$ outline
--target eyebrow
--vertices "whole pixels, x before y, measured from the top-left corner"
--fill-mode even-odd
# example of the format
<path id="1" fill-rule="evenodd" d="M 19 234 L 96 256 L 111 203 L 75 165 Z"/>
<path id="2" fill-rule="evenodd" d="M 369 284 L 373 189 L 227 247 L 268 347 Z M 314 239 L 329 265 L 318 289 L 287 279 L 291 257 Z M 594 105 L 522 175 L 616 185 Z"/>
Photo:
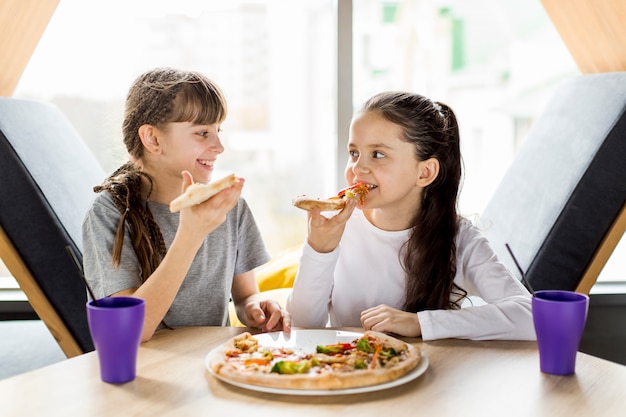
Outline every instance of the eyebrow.
<path id="1" fill-rule="evenodd" d="M 394 148 L 384 143 L 373 143 L 375 144 L 367 145 L 366 148 L 379 148 L 390 149 L 394 149 Z M 350 148 L 354 148 L 355 147 L 352 143 L 348 143 L 348 147 Z"/>
<path id="2" fill-rule="evenodd" d="M 215 124 L 208 124 L 192 122 L 187 122 L 190 123 L 190 127 L 191 129 L 198 128 L 209 128 Z M 218 124 L 218 126 L 219 128 L 220 124 Z"/>

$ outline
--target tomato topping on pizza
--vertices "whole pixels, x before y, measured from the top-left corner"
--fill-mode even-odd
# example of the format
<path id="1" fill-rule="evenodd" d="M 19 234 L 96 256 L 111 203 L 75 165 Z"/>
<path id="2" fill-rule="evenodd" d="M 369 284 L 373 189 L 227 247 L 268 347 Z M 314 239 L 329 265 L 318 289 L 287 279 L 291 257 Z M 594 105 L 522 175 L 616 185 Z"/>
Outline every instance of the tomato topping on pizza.
<path id="1" fill-rule="evenodd" d="M 369 188 L 366 184 L 362 183 L 357 183 L 338 192 L 337 197 L 343 198 L 358 199 L 360 204 L 364 204 L 366 194 L 369 192 Z"/>

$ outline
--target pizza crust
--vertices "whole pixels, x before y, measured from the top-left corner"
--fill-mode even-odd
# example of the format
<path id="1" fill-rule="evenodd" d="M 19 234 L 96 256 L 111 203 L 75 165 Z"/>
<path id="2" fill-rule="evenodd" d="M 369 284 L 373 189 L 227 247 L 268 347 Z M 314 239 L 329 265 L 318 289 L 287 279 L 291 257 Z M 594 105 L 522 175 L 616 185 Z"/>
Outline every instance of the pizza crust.
<path id="1" fill-rule="evenodd" d="M 185 208 L 204 202 L 216 194 L 223 190 L 233 186 L 237 183 L 238 179 L 233 173 L 223 178 L 206 184 L 198 183 L 191 184 L 184 192 L 170 203 L 170 212 L 177 212 Z"/>
<path id="2" fill-rule="evenodd" d="M 345 207 L 345 200 L 339 197 L 335 198 L 325 199 L 314 199 L 304 195 L 296 197 L 292 200 L 292 204 L 296 207 L 308 211 L 318 208 L 322 211 L 331 211 L 340 210 Z"/>
<path id="3" fill-rule="evenodd" d="M 404 359 L 392 367 L 363 370 L 298 374 L 282 375 L 284 374 L 259 372 L 254 369 L 241 369 L 226 360 L 227 353 L 233 350 L 237 340 L 243 340 L 252 336 L 246 332 L 231 339 L 214 350 L 209 361 L 209 367 L 213 373 L 227 380 L 245 384 L 284 389 L 307 390 L 339 390 L 381 384 L 395 380 L 405 375 L 418 366 L 421 359 L 421 351 L 400 340 L 382 333 L 374 332 L 364 332 L 376 335 L 388 346 L 392 346 L 398 350 L 405 353 Z"/>
<path id="4" fill-rule="evenodd" d="M 227 379 L 237 382 L 274 388 L 308 390 L 337 390 L 376 385 L 392 381 L 402 377 L 416 367 L 420 360 L 421 354 L 418 349 L 413 348 L 409 357 L 406 361 L 401 362 L 399 366 L 392 368 L 346 372 L 315 374 L 305 374 L 283 375 L 275 373 L 255 373 L 251 372 L 245 373 L 241 372 L 229 364 L 219 367 L 216 373 Z"/>

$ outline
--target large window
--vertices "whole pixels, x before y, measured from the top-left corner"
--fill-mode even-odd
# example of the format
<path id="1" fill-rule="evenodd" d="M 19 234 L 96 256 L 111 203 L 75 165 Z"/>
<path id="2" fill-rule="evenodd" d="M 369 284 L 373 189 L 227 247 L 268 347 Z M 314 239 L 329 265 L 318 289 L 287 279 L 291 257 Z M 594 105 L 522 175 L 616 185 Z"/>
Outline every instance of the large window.
<path id="1" fill-rule="evenodd" d="M 256 216 L 270 250 L 274 255 L 302 243 L 306 227 L 305 214 L 290 205 L 291 198 L 298 193 L 321 195 L 329 190 L 334 176 L 335 111 L 334 96 L 334 10 L 332 0 L 194 1 L 114 0 L 96 3 L 79 0 L 62 0 L 59 5 L 18 86 L 15 96 L 52 101 L 62 109 L 89 145 L 107 172 L 111 172 L 126 159 L 121 137 L 121 122 L 125 94 L 136 76 L 153 67 L 170 66 L 201 71 L 216 82 L 224 91 L 229 103 L 229 115 L 222 128 L 225 151 L 218 159 L 214 178 L 233 172 L 246 179 L 244 194 Z"/>
<path id="2" fill-rule="evenodd" d="M 353 72 L 350 80 L 355 108 L 370 96 L 382 90 L 403 89 L 419 92 L 450 105 L 459 117 L 465 166 L 465 177 L 459 209 L 466 215 L 480 214 L 537 115 L 560 80 L 579 72 L 539 2 L 511 0 L 353 0 L 351 15 L 336 20 L 337 4 L 347 0 L 212 0 L 112 0 L 101 2 L 62 0 L 18 86 L 15 96 L 52 101 L 64 111 L 107 171 L 112 171 L 125 159 L 120 130 L 124 96 L 135 76 L 155 66 L 172 66 L 203 71 L 224 89 L 231 109 L 222 134 L 226 150 L 218 161 L 216 177 L 231 171 L 247 179 L 244 194 L 250 204 L 273 256 L 302 243 L 306 231 L 305 214 L 290 205 L 291 197 L 303 193 L 322 197 L 336 189 L 346 155 L 334 145 L 346 139 L 337 136 L 337 82 L 337 26 L 353 24 L 352 39 Z M 601 279 L 621 279 L 614 255 Z"/>

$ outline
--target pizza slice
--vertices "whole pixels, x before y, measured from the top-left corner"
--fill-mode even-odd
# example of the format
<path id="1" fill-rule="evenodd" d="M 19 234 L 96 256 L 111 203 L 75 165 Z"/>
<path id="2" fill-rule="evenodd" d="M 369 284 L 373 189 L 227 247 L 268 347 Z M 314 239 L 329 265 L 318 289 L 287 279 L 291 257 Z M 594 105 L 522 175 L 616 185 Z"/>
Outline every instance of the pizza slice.
<path id="1" fill-rule="evenodd" d="M 188 207 L 204 202 L 218 193 L 223 190 L 231 187 L 236 184 L 240 179 L 233 174 L 230 175 L 215 181 L 206 184 L 202 183 L 196 183 L 192 184 L 179 196 L 170 203 L 170 212 L 176 212 Z"/>
<path id="2" fill-rule="evenodd" d="M 309 211 L 315 208 L 320 208 L 321 211 L 333 211 L 343 209 L 347 200 L 352 199 L 358 200 L 359 204 L 364 204 L 366 195 L 373 186 L 362 183 L 357 183 L 338 192 L 338 195 L 325 199 L 316 199 L 303 195 L 295 197 L 292 201 L 293 205 L 298 208 Z"/>

